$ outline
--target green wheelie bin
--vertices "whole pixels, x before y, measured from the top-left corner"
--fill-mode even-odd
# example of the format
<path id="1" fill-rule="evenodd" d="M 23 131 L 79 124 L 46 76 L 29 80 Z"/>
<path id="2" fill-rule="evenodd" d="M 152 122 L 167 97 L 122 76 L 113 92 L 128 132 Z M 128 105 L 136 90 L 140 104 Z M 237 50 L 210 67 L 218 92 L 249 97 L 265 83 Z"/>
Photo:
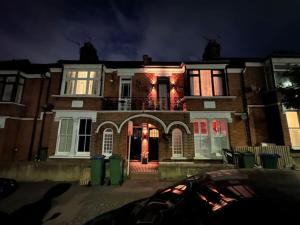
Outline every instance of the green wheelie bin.
<path id="1" fill-rule="evenodd" d="M 113 155 L 109 157 L 110 177 L 110 181 L 111 185 L 120 185 L 122 182 L 122 178 L 123 166 L 122 159 L 120 155 Z"/>
<path id="2" fill-rule="evenodd" d="M 278 167 L 278 158 L 279 158 L 281 157 L 277 154 L 267 153 L 263 153 L 261 154 L 260 155 L 261 163 L 263 167 L 263 168 L 272 169 L 277 169 Z"/>
<path id="3" fill-rule="evenodd" d="M 255 155 L 251 152 L 242 152 L 241 154 L 240 152 L 239 159 L 239 164 L 240 168 L 254 168 L 255 162 Z"/>
<path id="4" fill-rule="evenodd" d="M 101 185 L 104 183 L 105 171 L 105 156 L 101 155 L 96 155 L 91 157 L 91 185 Z"/>

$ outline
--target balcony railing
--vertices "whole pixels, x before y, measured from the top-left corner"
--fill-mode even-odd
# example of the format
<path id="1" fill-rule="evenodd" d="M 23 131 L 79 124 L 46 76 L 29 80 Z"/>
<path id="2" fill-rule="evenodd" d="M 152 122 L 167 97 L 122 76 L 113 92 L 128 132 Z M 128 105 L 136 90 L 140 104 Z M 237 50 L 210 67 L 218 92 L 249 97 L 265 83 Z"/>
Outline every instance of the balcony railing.
<path id="1" fill-rule="evenodd" d="M 117 110 L 121 111 L 136 110 L 152 110 L 156 111 L 167 110 L 176 110 L 180 111 L 183 110 L 183 102 L 181 98 L 161 98 L 152 100 L 152 99 L 141 97 L 129 98 L 125 98 L 121 99 L 113 97 L 105 97 L 103 100 L 103 104 L 102 109 L 105 110 Z"/>

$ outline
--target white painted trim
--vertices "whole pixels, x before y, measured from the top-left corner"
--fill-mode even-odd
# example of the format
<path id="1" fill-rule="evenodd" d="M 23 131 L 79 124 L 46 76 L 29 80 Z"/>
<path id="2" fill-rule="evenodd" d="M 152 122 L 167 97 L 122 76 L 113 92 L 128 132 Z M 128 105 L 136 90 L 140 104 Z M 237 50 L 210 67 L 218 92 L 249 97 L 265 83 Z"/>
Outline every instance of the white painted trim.
<path id="1" fill-rule="evenodd" d="M 72 119 L 79 118 L 91 118 L 92 120 L 92 122 L 96 122 L 97 117 L 97 113 L 96 111 L 80 110 L 53 110 L 54 113 L 55 111 L 55 116 L 54 121 L 58 121 L 62 118 L 74 118 Z"/>
<path id="2" fill-rule="evenodd" d="M 182 161 L 184 162 L 180 161 L 173 161 L 169 162 L 159 162 L 159 164 L 163 165 L 167 165 L 174 164 L 172 165 L 187 164 L 187 165 L 196 164 L 192 161 Z M 187 158 L 182 158 L 185 159 Z"/>
<path id="3" fill-rule="evenodd" d="M 22 120 L 26 121 L 35 120 L 35 118 L 31 118 L 21 117 L 16 117 L 8 116 L 4 116 L 1 118 L 16 120 Z M 42 120 L 42 118 L 43 112 L 39 115 L 41 116 L 36 119 L 38 120 Z"/>
<path id="4" fill-rule="evenodd" d="M 233 99 L 238 97 L 236 96 L 185 96 L 182 98 L 187 99 Z"/>
<path id="5" fill-rule="evenodd" d="M 42 78 L 42 75 L 40 74 L 27 74 L 23 72 L 20 72 L 20 75 L 25 76 L 23 77 L 31 79 L 38 78 Z"/>
<path id="6" fill-rule="evenodd" d="M 194 111 L 196 112 L 190 112 L 190 122 L 194 122 L 194 120 L 201 119 L 227 119 L 228 122 L 232 122 L 231 112 L 226 111 L 222 112 L 218 111 L 213 112 L 209 111 L 202 111 L 198 112 Z"/>
<path id="7" fill-rule="evenodd" d="M 64 69 L 70 70 L 74 69 L 76 70 L 80 69 L 89 70 L 101 70 L 102 64 L 64 64 L 63 67 L 64 65 Z"/>
<path id="8" fill-rule="evenodd" d="M 191 133 L 187 125 L 184 123 L 180 121 L 174 121 L 170 123 L 167 128 L 167 135 L 169 132 L 170 128 L 174 125 L 180 125 L 184 127 L 187 134 L 191 134 Z"/>
<path id="9" fill-rule="evenodd" d="M 26 107 L 26 105 L 14 102 L 0 102 L 0 104 L 11 104 L 20 106 L 25 107 Z"/>
<path id="10" fill-rule="evenodd" d="M 53 73 L 62 72 L 62 68 L 50 68 L 50 72 L 52 73 L 53 71 Z"/>
<path id="11" fill-rule="evenodd" d="M 137 73 L 153 73 L 157 75 L 170 76 L 175 73 L 180 73 L 180 74 L 185 72 L 185 67 L 183 66 L 181 67 L 153 67 L 135 68 L 130 68 L 132 69 L 124 68 L 124 69 L 122 68 L 116 69 L 118 74 L 119 74 L 122 76 L 132 76 L 136 74 Z"/>
<path id="12" fill-rule="evenodd" d="M 290 63 L 295 64 L 300 64 L 300 57 L 298 58 L 293 58 L 283 57 L 285 58 L 281 57 L 283 58 L 273 58 L 271 59 L 273 64 L 273 65 L 278 64 L 286 64 Z"/>
<path id="13" fill-rule="evenodd" d="M 103 132 L 102 137 L 102 147 L 101 151 L 102 155 L 106 156 L 105 157 L 105 158 L 109 158 L 113 153 L 113 149 L 114 151 L 113 147 L 114 135 L 113 129 L 110 128 L 106 128 Z M 104 147 L 105 134 L 112 134 L 112 145 L 111 154 L 104 154 Z M 107 130 L 110 129 L 113 131 L 109 132 L 105 130 Z"/>
<path id="14" fill-rule="evenodd" d="M 174 160 L 186 160 L 188 158 L 184 157 L 177 157 L 173 156 L 169 159 Z"/>
<path id="15" fill-rule="evenodd" d="M 0 117 L 0 128 L 5 128 L 6 117 Z"/>
<path id="16" fill-rule="evenodd" d="M 296 147 L 291 146 L 291 149 L 296 150 L 300 150 L 300 145 L 299 147 L 295 146 Z"/>
<path id="17" fill-rule="evenodd" d="M 243 72 L 243 68 L 228 68 L 227 71 L 227 73 L 239 73 L 239 74 Z"/>
<path id="18" fill-rule="evenodd" d="M 165 124 L 162 120 L 157 117 L 150 114 L 146 114 L 142 113 L 144 114 L 139 114 L 131 116 L 124 120 L 120 125 L 118 129 L 118 133 L 120 133 L 122 128 L 126 122 L 130 120 L 135 118 L 142 117 L 150 118 L 154 120 L 155 120 L 161 124 L 163 128 L 165 133 L 167 133 L 166 130 L 167 132 L 167 128 Z"/>
<path id="19" fill-rule="evenodd" d="M 51 95 L 51 97 L 60 98 L 101 98 L 99 99 L 103 98 L 103 96 L 93 95 Z"/>
<path id="20" fill-rule="evenodd" d="M 53 155 L 48 157 L 51 159 L 90 159 L 90 155 L 87 156 L 86 154 L 86 156 L 80 155 L 71 156 L 65 155 Z"/>
<path id="21" fill-rule="evenodd" d="M 102 123 L 97 127 L 95 134 L 96 133 L 98 133 L 101 127 L 105 125 L 106 124 L 110 124 L 114 126 L 117 132 L 118 132 L 118 128 L 117 124 L 111 121 L 106 121 Z"/>
<path id="22" fill-rule="evenodd" d="M 264 67 L 264 63 L 258 62 L 246 62 L 245 65 L 247 67 Z"/>
<path id="23" fill-rule="evenodd" d="M 0 70 L 0 75 L 17 75 L 19 71 L 15 70 Z"/>
<path id="24" fill-rule="evenodd" d="M 225 69 L 225 68 L 227 64 L 186 64 L 186 69 Z"/>

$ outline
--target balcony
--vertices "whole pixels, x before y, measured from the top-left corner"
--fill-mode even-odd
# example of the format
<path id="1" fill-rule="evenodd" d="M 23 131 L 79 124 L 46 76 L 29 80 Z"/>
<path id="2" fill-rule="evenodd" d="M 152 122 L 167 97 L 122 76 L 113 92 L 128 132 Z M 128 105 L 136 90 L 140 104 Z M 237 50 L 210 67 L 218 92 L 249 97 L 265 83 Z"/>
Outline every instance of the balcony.
<path id="1" fill-rule="evenodd" d="M 181 98 L 161 98 L 153 100 L 148 98 L 142 97 L 129 98 L 121 99 L 113 97 L 106 97 L 103 99 L 102 110 L 117 110 L 121 111 L 138 110 L 143 110 L 164 111 L 182 111 L 184 107 L 183 106 L 183 102 Z"/>

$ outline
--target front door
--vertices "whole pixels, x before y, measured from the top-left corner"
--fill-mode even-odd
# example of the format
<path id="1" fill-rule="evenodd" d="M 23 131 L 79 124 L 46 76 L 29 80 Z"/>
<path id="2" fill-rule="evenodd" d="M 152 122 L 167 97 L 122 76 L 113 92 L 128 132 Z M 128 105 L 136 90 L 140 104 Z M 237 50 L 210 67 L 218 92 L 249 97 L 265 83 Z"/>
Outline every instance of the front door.
<path id="1" fill-rule="evenodd" d="M 143 129 L 134 127 L 133 130 L 133 134 L 131 138 L 130 158 L 130 160 L 136 160 L 140 161 L 141 159 L 141 144 L 142 134 L 142 130 Z"/>
<path id="2" fill-rule="evenodd" d="M 158 161 L 158 156 L 159 140 L 159 131 L 156 129 L 149 129 L 149 151 L 148 160 L 151 161 Z"/>

